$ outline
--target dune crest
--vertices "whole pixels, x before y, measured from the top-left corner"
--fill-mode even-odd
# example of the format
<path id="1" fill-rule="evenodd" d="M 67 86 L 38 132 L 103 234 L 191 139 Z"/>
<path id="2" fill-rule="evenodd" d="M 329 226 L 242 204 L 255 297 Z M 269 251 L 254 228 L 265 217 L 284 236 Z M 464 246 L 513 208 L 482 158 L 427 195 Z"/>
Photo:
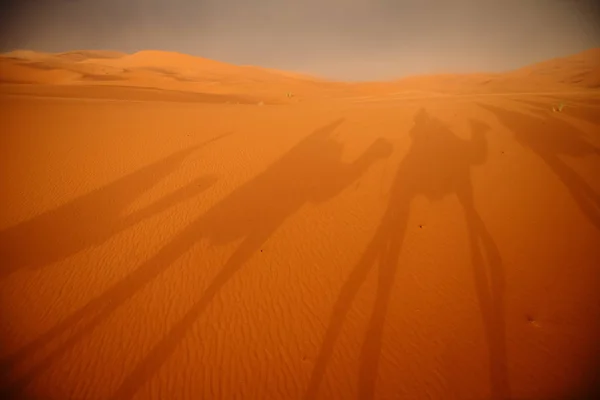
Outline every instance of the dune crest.
<path id="1" fill-rule="evenodd" d="M 469 94 L 497 92 L 529 92 L 583 90 L 600 88 L 600 49 L 591 49 L 584 52 L 539 63 L 504 73 L 446 74 L 415 76 L 387 82 L 364 82 L 354 83 L 334 82 L 304 74 L 252 66 L 241 66 L 175 52 L 152 50 L 145 50 L 130 54 L 112 51 L 80 50 L 53 54 L 23 50 L 6 53 L 0 56 L 0 79 L 3 84 L 88 85 L 145 87 L 182 92 L 213 93 L 232 95 L 254 95 L 260 100 L 278 99 L 285 103 L 295 102 L 290 99 L 290 94 L 298 99 L 348 97 L 365 95 L 388 96 L 402 91 L 407 94 L 420 92 L 426 95 Z M 4 91 L 15 89 L 3 87 Z"/>

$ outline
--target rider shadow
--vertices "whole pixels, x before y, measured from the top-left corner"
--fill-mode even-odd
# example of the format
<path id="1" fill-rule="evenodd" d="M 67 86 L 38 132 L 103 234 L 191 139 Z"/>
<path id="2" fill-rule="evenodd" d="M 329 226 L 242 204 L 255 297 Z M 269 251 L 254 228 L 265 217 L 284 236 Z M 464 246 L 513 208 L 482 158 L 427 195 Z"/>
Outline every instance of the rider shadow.
<path id="1" fill-rule="evenodd" d="M 0 259 L 2 263 L 0 270 L 0 279 L 5 277 L 20 269 L 37 269 L 62 260 L 90 247 L 100 245 L 119 233 L 154 215 L 158 214 L 204 191 L 217 180 L 213 177 L 200 177 L 183 187 L 142 209 L 129 214 L 125 214 L 126 209 L 145 193 L 176 170 L 190 155 L 204 147 L 229 135 L 229 133 L 220 135 L 205 142 L 179 151 L 152 164 L 127 175 L 107 185 L 75 199 L 63 205 L 0 232 Z"/>
<path id="2" fill-rule="evenodd" d="M 600 155 L 600 150 L 592 145 L 584 139 L 584 133 L 561 119 L 548 115 L 543 119 L 535 118 L 519 112 L 507 110 L 493 106 L 479 103 L 478 105 L 494 114 L 504 126 L 513 132 L 517 141 L 540 157 L 563 183 L 568 190 L 582 212 L 590 222 L 600 229 L 600 195 L 593 190 L 588 183 L 563 161 L 560 156 L 582 157 L 590 155 Z"/>
<path id="3" fill-rule="evenodd" d="M 433 118 L 423 109 L 415 117 L 415 125 L 411 131 L 412 143 L 409 152 L 398 167 L 391 190 L 387 208 L 374 236 L 344 284 L 331 312 L 331 319 L 313 370 L 305 398 L 310 400 L 316 398 L 345 319 L 356 296 L 371 270 L 376 269 L 378 273 L 378 284 L 375 302 L 360 355 L 360 364 L 358 388 L 360 399 L 374 399 L 386 317 L 410 210 L 411 200 L 422 194 L 431 200 L 438 200 L 449 194 L 456 194 L 465 212 L 474 278 L 490 357 L 490 375 L 492 392 L 499 398 L 505 398 L 508 394 L 503 303 L 504 277 L 499 252 L 483 221 L 475 209 L 470 172 L 470 167 L 483 163 L 487 156 L 486 125 L 471 120 L 472 136 L 470 141 L 460 140 L 439 121 Z M 482 249 L 487 257 L 487 269 Z"/>
<path id="4" fill-rule="evenodd" d="M 113 395 L 115 399 L 132 398 L 142 385 L 152 377 L 181 341 L 220 291 L 254 253 L 259 251 L 262 245 L 289 217 L 309 202 L 323 202 L 332 198 L 354 182 L 376 161 L 391 154 L 391 143 L 379 138 L 353 163 L 342 163 L 343 146 L 333 138 L 333 132 L 344 120 L 339 120 L 318 130 L 302 140 L 281 158 L 252 180 L 236 189 L 224 199 L 177 234 L 154 255 L 127 277 L 63 321 L 39 340 L 31 344 L 7 361 L 13 363 L 26 359 L 60 337 L 68 330 L 77 325 L 76 333 L 32 371 L 11 384 L 12 393 L 20 391 L 58 356 L 92 330 L 120 306 L 159 275 L 198 242 L 206 238 L 213 246 L 228 243 L 241 239 L 241 243 L 183 318 L 173 325 L 166 335 L 138 364 Z"/>

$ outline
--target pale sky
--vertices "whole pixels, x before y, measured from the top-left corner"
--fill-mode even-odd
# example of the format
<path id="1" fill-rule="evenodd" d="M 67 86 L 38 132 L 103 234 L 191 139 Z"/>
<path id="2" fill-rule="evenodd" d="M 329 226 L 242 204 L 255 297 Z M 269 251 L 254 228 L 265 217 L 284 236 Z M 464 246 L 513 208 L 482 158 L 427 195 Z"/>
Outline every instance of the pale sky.
<path id="1" fill-rule="evenodd" d="M 106 49 L 130 52 L 147 49 L 175 51 L 237 64 L 252 65 L 309 73 L 333 79 L 354 80 L 390 79 L 408 75 L 449 72 L 491 72 L 508 70 L 554 57 L 568 55 L 600 45 L 600 1 L 593 0 L 2 0 L 0 12 L 0 51 L 23 49 L 55 52 L 84 49 Z"/>

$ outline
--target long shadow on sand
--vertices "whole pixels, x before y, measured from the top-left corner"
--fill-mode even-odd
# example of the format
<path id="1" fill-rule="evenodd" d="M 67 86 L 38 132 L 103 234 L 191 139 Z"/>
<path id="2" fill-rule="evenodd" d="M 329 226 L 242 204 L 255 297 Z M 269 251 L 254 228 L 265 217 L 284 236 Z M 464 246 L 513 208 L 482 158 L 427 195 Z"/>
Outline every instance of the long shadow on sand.
<path id="1" fill-rule="evenodd" d="M 493 113 L 504 126 L 513 132 L 517 141 L 540 157 L 551 169 L 567 188 L 580 209 L 590 222 L 600 229 L 600 195 L 593 190 L 588 183 L 567 165 L 559 156 L 581 157 L 591 155 L 600 155 L 600 150 L 592 145 L 584 139 L 584 133 L 561 119 L 550 114 L 540 119 L 515 111 L 511 111 L 486 104 L 478 103 L 479 106 Z"/>
<path id="2" fill-rule="evenodd" d="M 60 261 L 83 250 L 103 243 L 115 235 L 142 221 L 202 192 L 215 182 L 213 177 L 200 177 L 186 186 L 168 195 L 151 205 L 130 214 L 125 214 L 127 207 L 158 183 L 174 171 L 194 152 L 230 134 L 223 134 L 202 143 L 177 152 L 148 166 L 142 168 L 112 183 L 69 202 L 55 209 L 43 213 L 31 219 L 0 232 L 0 259 L 2 263 L 0 270 L 0 279 L 20 269 L 27 268 L 40 268 L 52 263 Z"/>
<path id="3" fill-rule="evenodd" d="M 360 354 L 359 388 L 359 399 L 374 399 L 386 316 L 410 211 L 410 202 L 416 195 L 425 195 L 431 200 L 437 200 L 447 195 L 456 194 L 464 210 L 468 231 L 475 284 L 489 350 L 491 385 L 495 398 L 507 398 L 509 393 L 506 366 L 505 332 L 503 312 L 503 298 L 504 278 L 498 249 L 475 208 L 470 173 L 471 166 L 483 163 L 487 157 L 486 125 L 472 120 L 472 139 L 468 141 L 460 140 L 439 121 L 429 116 L 425 110 L 420 110 L 415 118 L 415 124 L 411 132 L 412 144 L 409 152 L 398 167 L 391 190 L 387 209 L 372 240 L 344 284 L 331 313 L 331 319 L 311 377 L 305 399 L 316 398 L 345 319 L 360 288 L 372 269 L 378 268 L 378 285 L 376 298 L 365 339 Z M 488 269 L 486 267 L 480 244 L 487 255 Z"/>
<path id="4" fill-rule="evenodd" d="M 9 388 L 13 394 L 25 386 L 54 359 L 102 322 L 109 315 L 152 280 L 157 277 L 198 241 L 206 239 L 217 245 L 243 239 L 226 263 L 199 296 L 198 300 L 182 319 L 173 325 L 169 331 L 123 382 L 114 395 L 115 399 L 131 398 L 144 383 L 151 378 L 173 351 L 217 294 L 246 262 L 287 218 L 309 202 L 322 202 L 332 198 L 354 182 L 378 159 L 389 156 L 392 150 L 391 144 L 379 138 L 354 163 L 346 164 L 341 161 L 343 146 L 332 137 L 333 132 L 343 121 L 339 120 L 306 137 L 266 170 L 250 181 L 235 190 L 201 217 L 191 223 L 168 242 L 150 259 L 137 268 L 133 273 L 60 323 L 44 336 L 24 349 L 7 361 L 12 365 L 19 360 L 26 359 L 75 327 L 76 331 L 34 370 L 25 376 L 13 381 Z"/>

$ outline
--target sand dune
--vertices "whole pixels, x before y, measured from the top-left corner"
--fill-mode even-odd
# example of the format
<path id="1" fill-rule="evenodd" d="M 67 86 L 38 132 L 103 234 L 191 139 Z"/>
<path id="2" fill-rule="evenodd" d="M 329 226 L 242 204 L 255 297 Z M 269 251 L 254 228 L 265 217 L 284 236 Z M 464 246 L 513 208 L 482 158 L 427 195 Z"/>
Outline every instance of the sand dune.
<path id="1" fill-rule="evenodd" d="M 316 98 L 331 97 L 332 91 L 336 93 L 345 85 L 335 84 L 299 74 L 249 66 L 238 66 L 178 53 L 155 51 L 142 51 L 128 55 L 114 52 L 80 51 L 52 54 L 17 51 L 5 54 L 0 59 L 0 84 L 43 84 L 59 86 L 73 85 L 118 86 L 150 88 L 180 92 L 220 94 L 257 97 L 256 102 L 279 103 L 295 102 L 301 98 Z M 3 92 L 11 92 L 14 88 L 3 86 Z M 294 93 L 295 99 L 289 99 L 287 93 Z"/>
<path id="2" fill-rule="evenodd" d="M 592 49 L 567 57 L 550 60 L 529 66 L 515 71 L 511 75 L 517 79 L 522 78 L 533 79 L 531 78 L 543 79 L 548 82 L 557 82 L 585 88 L 600 88 L 600 49 Z"/>
<path id="3" fill-rule="evenodd" d="M 56 57 L 74 62 L 78 62 L 91 59 L 116 59 L 121 58 L 126 56 L 126 54 L 121 52 L 113 51 L 97 51 L 81 50 L 79 51 L 72 51 L 60 53 L 56 54 Z"/>
<path id="4" fill-rule="evenodd" d="M 0 62 L 1 174 L 0 243 L 0 397 L 31 399 L 457 399 L 553 399 L 591 396 L 599 365 L 600 301 L 597 278 L 600 253 L 600 94 L 593 86 L 596 50 L 503 74 L 444 75 L 355 84 L 329 82 L 291 73 L 234 65 L 173 53 L 147 51 L 129 55 L 92 51 L 45 54 L 22 51 L 4 55 Z"/>
<path id="5" fill-rule="evenodd" d="M 504 92 L 560 91 L 564 92 L 597 87 L 600 77 L 600 49 L 593 49 L 573 56 L 549 61 L 501 74 L 452 74 L 410 77 L 391 82 L 373 82 L 349 84 L 341 82 L 331 82 L 301 74 L 249 66 L 239 66 L 178 53 L 159 51 L 142 51 L 127 55 L 122 53 L 106 51 L 77 51 L 54 54 L 19 51 L 4 54 L 0 59 L 0 78 L 3 83 L 36 83 L 60 85 L 90 85 L 147 87 L 165 90 L 184 91 L 199 93 L 214 93 L 263 97 L 263 101 L 290 103 L 287 93 L 294 93 L 295 100 L 328 99 L 344 96 L 391 96 L 400 92 L 408 94 L 418 92 L 431 95 L 448 94 L 466 94 Z"/>

